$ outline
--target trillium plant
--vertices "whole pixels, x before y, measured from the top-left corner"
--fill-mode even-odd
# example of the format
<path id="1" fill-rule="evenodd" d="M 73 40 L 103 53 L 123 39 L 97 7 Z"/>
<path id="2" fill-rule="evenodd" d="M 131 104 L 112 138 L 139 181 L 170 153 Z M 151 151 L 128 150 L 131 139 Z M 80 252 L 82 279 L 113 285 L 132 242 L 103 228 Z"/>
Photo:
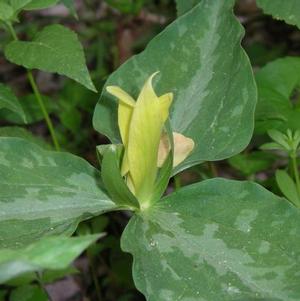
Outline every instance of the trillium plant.
<path id="1" fill-rule="evenodd" d="M 160 186 L 158 174 L 158 169 L 163 166 L 171 150 L 171 144 L 175 150 L 170 155 L 170 160 L 175 167 L 184 160 L 194 148 L 194 141 L 176 132 L 172 133 L 170 137 L 173 141 L 169 142 L 167 131 L 163 131 L 165 123 L 169 115 L 169 109 L 172 103 L 173 97 L 173 93 L 168 93 L 158 97 L 152 87 L 152 80 L 156 73 L 154 73 L 146 82 L 136 101 L 122 89 L 116 86 L 107 86 L 107 91 L 118 99 L 119 103 L 118 110 L 118 123 L 124 150 L 122 157 L 121 172 L 122 177 L 124 177 L 128 187 L 137 200 L 141 209 L 146 209 L 150 207 L 153 202 L 157 201 L 162 195 L 156 195 L 155 188 Z M 165 192 L 161 189 L 161 193 Z"/>
<path id="2" fill-rule="evenodd" d="M 21 11 L 48 7 L 43 1 L 19 1 L 8 0 L 0 3 L 0 18 L 6 30 L 12 34 L 12 39 L 5 47 L 5 59 L 28 69 L 28 79 L 48 126 L 56 150 L 51 150 L 27 139 L 12 137 L 0 137 L 0 283 L 5 283 L 31 273 L 41 277 L 46 270 L 58 270 L 67 267 L 71 261 L 92 243 L 101 238 L 103 234 L 73 236 L 80 222 L 113 211 L 125 212 L 130 218 L 121 238 L 121 248 L 133 257 L 132 272 L 135 285 L 148 301 L 272 301 L 300 301 L 300 213 L 297 207 L 298 202 L 279 197 L 254 182 L 214 178 L 170 191 L 169 182 L 181 172 L 196 165 L 229 158 L 241 152 L 249 144 L 254 128 L 254 116 L 257 99 L 257 87 L 249 60 L 241 45 L 244 30 L 233 13 L 234 0 L 216 0 L 188 1 L 177 1 L 179 17 L 151 41 L 144 51 L 128 60 L 107 78 L 94 112 L 93 123 L 95 130 L 109 138 L 111 144 L 99 145 L 96 150 L 100 168 L 95 168 L 83 159 L 61 150 L 51 121 L 45 108 L 31 69 L 38 69 L 67 76 L 91 90 L 96 91 L 86 68 L 82 48 L 75 33 L 60 25 L 51 25 L 41 30 L 32 41 L 20 41 L 12 27 Z M 299 21 L 290 10 L 289 16 L 278 0 L 257 0 L 257 4 L 267 12 L 296 26 Z M 10 88 L 0 85 L 0 108 L 7 108 L 26 121 L 26 116 Z M 298 134 L 297 146 L 293 150 L 293 162 L 297 162 Z M 10 100 L 10 107 L 4 105 L 4 96 Z M 298 6 L 298 0 L 288 0 Z"/>

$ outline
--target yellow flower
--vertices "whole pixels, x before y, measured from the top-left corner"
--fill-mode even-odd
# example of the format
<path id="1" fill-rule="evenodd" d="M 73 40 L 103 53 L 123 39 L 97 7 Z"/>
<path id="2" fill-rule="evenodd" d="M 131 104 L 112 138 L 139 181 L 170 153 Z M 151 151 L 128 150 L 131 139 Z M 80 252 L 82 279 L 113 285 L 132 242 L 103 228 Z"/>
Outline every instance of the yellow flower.
<path id="1" fill-rule="evenodd" d="M 155 72 L 145 83 L 136 101 L 127 93 L 117 86 L 109 86 L 106 88 L 108 92 L 118 98 L 119 102 L 118 113 L 118 122 L 121 138 L 125 149 L 121 169 L 122 176 L 126 177 L 127 185 L 140 202 L 142 208 L 147 208 L 150 204 L 152 195 L 155 185 L 158 169 L 163 163 L 170 149 L 168 144 L 168 140 L 163 132 L 164 125 L 169 115 L 169 111 L 173 98 L 173 93 L 168 93 L 158 97 L 155 92 L 152 86 L 152 79 L 159 72 Z M 192 139 L 187 138 L 182 135 L 177 133 L 173 133 L 174 141 L 174 163 L 178 164 L 183 161 L 192 150 L 194 146 Z M 187 147 L 178 146 L 178 136 L 181 144 Z"/>

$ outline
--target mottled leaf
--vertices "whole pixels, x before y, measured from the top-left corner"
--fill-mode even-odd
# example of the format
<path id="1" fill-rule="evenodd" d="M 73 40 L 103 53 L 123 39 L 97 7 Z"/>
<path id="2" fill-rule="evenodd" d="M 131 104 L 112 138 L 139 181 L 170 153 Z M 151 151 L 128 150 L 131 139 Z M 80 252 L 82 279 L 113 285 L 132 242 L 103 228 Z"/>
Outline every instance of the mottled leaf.
<path id="1" fill-rule="evenodd" d="M 187 12 L 191 9 L 202 0 L 176 0 L 177 15 L 180 16 Z"/>
<path id="2" fill-rule="evenodd" d="M 0 110 L 2 109 L 6 109 L 17 114 L 22 120 L 24 122 L 26 122 L 25 114 L 19 101 L 11 90 L 11 89 L 4 85 L 0 83 Z"/>
<path id="3" fill-rule="evenodd" d="M 134 280 L 137 287 L 146 297 L 148 301 L 172 301 L 176 300 L 193 301 L 244 301 L 248 300 L 289 301 L 300 301 L 300 212 L 285 200 L 274 195 L 258 185 L 250 182 L 240 182 L 222 179 L 213 179 L 186 187 L 165 198 L 155 206 L 134 216 L 123 233 L 122 242 L 122 249 L 132 253 L 134 258 L 133 271 Z"/>
<path id="4" fill-rule="evenodd" d="M 258 101 L 256 111 L 256 120 L 255 129 L 257 133 L 265 133 L 271 129 L 277 129 L 284 132 L 288 129 L 296 130 L 300 128 L 299 122 L 300 116 L 300 107 L 294 104 L 293 100 L 297 100 L 297 93 L 300 82 L 300 58 L 296 57 L 288 57 L 284 58 L 278 59 L 268 64 L 256 73 L 256 77 L 258 92 Z"/>
<path id="5" fill-rule="evenodd" d="M 32 134 L 31 132 L 24 128 L 15 126 L 6 126 L 8 127 L 3 126 L 5 127 L 0 127 L 0 137 L 14 137 L 26 139 L 26 140 L 36 144 L 43 148 L 50 150 L 53 150 L 53 147 L 45 141 L 44 142 L 43 138 Z"/>
<path id="6" fill-rule="evenodd" d="M 278 0 L 257 0 L 257 5 L 262 8 L 265 13 L 268 14 L 272 15 L 275 19 L 282 20 L 289 24 L 298 26 L 300 29 L 300 1 L 298 0 L 290 0 L 286 1 Z"/>
<path id="7" fill-rule="evenodd" d="M 60 270 L 65 268 L 82 252 L 91 244 L 97 240 L 101 235 L 87 235 L 73 238 L 60 236 L 47 237 L 31 244 L 24 248 L 14 249 L 0 249 L 0 283 L 3 283 L 25 273 L 32 272 L 39 272 L 45 269 Z"/>
<path id="8" fill-rule="evenodd" d="M 57 24 L 45 27 L 42 31 L 37 34 L 33 41 L 13 41 L 8 44 L 5 49 L 5 55 L 7 59 L 16 64 L 31 69 L 38 69 L 49 72 L 53 72 L 67 76 L 83 85 L 90 90 L 96 91 L 96 90 L 91 80 L 86 64 L 83 49 L 75 32 L 63 26 Z"/>
<path id="9" fill-rule="evenodd" d="M 71 154 L 47 151 L 25 140 L 16 138 L 0 138 L 0 247 L 16 247 L 30 243 L 44 236 L 64 233 L 68 234 L 74 231 L 79 221 L 106 211 L 114 210 L 116 206 L 109 198 L 103 190 L 99 172 L 82 159 Z"/>
<path id="10" fill-rule="evenodd" d="M 213 1 L 204 0 L 192 10 L 176 20 L 150 42 L 145 51 L 129 60 L 110 76 L 105 86 L 112 85 L 117 85 L 136 98 L 146 79 L 156 71 L 161 71 L 154 82 L 155 90 L 160 95 L 169 92 L 173 92 L 175 97 L 172 105 L 170 114 L 172 130 L 195 140 L 195 148 L 191 155 L 181 164 L 176 168 L 175 172 L 196 164 L 202 161 L 223 159 L 239 152 L 248 144 L 253 128 L 253 117 L 256 98 L 256 90 L 249 61 L 240 45 L 241 39 L 244 31 L 232 13 L 233 0 L 226 1 L 220 0 Z M 104 87 L 101 98 L 96 108 L 93 121 L 95 129 L 109 137 L 113 143 L 120 143 L 120 139 L 117 124 L 117 101 L 107 93 Z"/>

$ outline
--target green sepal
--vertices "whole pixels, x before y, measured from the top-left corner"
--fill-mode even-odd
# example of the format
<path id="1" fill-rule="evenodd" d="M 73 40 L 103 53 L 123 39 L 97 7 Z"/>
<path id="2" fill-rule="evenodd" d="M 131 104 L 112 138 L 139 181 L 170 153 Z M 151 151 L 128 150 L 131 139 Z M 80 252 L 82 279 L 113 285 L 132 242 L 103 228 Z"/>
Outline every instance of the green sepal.
<path id="1" fill-rule="evenodd" d="M 97 146 L 98 157 L 101 163 L 101 169 L 102 179 L 107 190 L 114 203 L 129 209 L 135 210 L 140 208 L 139 202 L 129 189 L 123 179 L 120 172 L 120 164 L 123 152 L 123 145 L 118 145 L 113 144 L 109 145 L 105 145 Z"/>
<path id="2" fill-rule="evenodd" d="M 151 204 L 152 204 L 160 200 L 167 188 L 169 182 L 170 176 L 171 178 L 173 168 L 174 148 L 174 144 L 172 131 L 169 119 L 165 125 L 165 130 L 168 136 L 168 138 L 170 145 L 170 151 L 163 165 L 159 171 L 155 184 L 155 186 L 152 197 Z"/>

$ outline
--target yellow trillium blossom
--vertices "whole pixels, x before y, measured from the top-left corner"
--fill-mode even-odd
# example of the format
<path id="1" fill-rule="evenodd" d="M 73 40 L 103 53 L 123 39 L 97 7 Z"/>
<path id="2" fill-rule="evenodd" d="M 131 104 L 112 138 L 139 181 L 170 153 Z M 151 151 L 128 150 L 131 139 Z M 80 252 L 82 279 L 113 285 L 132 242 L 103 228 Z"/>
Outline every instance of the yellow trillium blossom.
<path id="1" fill-rule="evenodd" d="M 125 149 L 121 169 L 122 176 L 126 177 L 127 184 L 129 188 L 137 198 L 145 209 L 150 203 L 156 180 L 158 168 L 161 167 L 170 150 L 167 137 L 163 132 L 164 125 L 169 115 L 169 111 L 173 98 L 173 93 L 168 93 L 158 97 L 155 92 L 152 86 L 153 77 L 159 72 L 155 72 L 145 83 L 136 101 L 127 93 L 117 86 L 107 86 L 107 91 L 119 100 L 118 113 L 118 122 L 121 138 Z M 193 140 L 177 133 L 173 133 L 174 143 L 174 162 L 176 165 L 182 162 L 192 150 L 194 146 Z"/>

